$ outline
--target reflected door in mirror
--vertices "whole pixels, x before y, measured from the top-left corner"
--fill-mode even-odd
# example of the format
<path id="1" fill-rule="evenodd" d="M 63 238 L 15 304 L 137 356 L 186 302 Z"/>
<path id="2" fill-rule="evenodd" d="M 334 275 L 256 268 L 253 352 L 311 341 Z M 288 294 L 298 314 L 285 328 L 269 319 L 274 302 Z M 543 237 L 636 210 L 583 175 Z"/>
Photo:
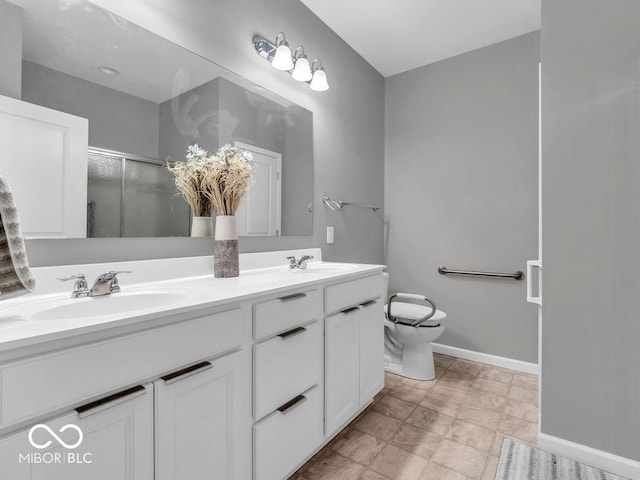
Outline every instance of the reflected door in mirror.
<path id="1" fill-rule="evenodd" d="M 252 182 L 250 187 L 241 202 L 236 215 L 238 222 L 238 230 L 239 236 L 279 236 L 281 231 L 281 202 L 282 194 L 281 190 L 282 160 L 281 154 L 240 142 L 235 142 L 235 146 L 252 153 L 253 157 L 252 174 Z"/>

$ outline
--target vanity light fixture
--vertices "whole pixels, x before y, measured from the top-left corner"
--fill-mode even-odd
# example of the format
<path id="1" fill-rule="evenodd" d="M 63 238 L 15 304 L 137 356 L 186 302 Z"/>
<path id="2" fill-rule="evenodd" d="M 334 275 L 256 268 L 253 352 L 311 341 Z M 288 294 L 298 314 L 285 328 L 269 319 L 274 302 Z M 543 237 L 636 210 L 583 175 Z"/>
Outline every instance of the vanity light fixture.
<path id="1" fill-rule="evenodd" d="M 280 32 L 276 37 L 276 46 L 274 57 L 272 61 L 272 66 L 279 70 L 286 71 L 291 70 L 294 66 L 291 53 L 288 42 L 286 41 L 284 33 Z M 281 35 L 282 39 L 278 43 L 278 39 Z"/>
<path id="2" fill-rule="evenodd" d="M 302 47 L 298 47 L 294 53 L 295 61 L 295 66 L 292 73 L 292 77 L 294 80 L 306 82 L 312 80 L 312 75 L 311 66 L 307 57 Z M 302 53 L 298 53 L 299 50 Z"/>
<path id="3" fill-rule="evenodd" d="M 310 88 L 315 91 L 325 91 L 329 89 L 329 87 L 324 67 L 321 66 L 318 58 L 313 61 L 312 68 L 313 72 L 311 81 L 310 82 Z M 318 62 L 318 67 L 315 66 L 316 62 Z"/>
<path id="4" fill-rule="evenodd" d="M 119 75 L 119 71 L 113 68 L 106 66 L 100 66 L 96 68 L 99 69 L 97 70 L 106 75 L 114 76 Z"/>
<path id="5" fill-rule="evenodd" d="M 298 47 L 292 56 L 288 43 L 285 39 L 285 34 L 281 31 L 276 37 L 275 42 L 271 42 L 261 35 L 255 35 L 253 38 L 253 44 L 256 51 L 263 58 L 271 62 L 272 66 L 277 69 L 289 72 L 294 80 L 308 83 L 311 89 L 315 91 L 325 91 L 329 89 L 326 73 L 320 62 L 317 58 L 310 64 L 309 60 L 302 46 Z"/>

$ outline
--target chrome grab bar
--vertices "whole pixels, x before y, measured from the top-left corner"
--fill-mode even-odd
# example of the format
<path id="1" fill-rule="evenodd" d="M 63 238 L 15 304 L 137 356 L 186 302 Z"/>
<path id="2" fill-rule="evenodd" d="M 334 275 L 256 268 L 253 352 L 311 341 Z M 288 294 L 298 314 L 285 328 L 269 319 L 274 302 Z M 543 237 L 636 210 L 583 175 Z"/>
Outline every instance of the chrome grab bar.
<path id="1" fill-rule="evenodd" d="M 442 275 L 452 274 L 457 275 L 462 275 L 482 277 L 501 278 L 512 278 L 516 280 L 522 280 L 526 277 L 523 272 L 519 270 L 513 273 L 486 272 L 461 270 L 449 269 L 443 266 L 438 267 L 438 272 Z"/>

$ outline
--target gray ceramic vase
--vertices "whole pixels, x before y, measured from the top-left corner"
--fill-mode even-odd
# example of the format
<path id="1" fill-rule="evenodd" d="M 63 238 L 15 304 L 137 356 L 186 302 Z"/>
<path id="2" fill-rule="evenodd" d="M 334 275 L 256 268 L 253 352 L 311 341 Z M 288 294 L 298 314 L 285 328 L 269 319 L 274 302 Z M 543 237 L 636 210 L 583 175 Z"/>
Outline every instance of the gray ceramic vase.
<path id="1" fill-rule="evenodd" d="M 239 276 L 239 261 L 238 242 L 237 225 L 236 216 L 216 216 L 215 235 L 214 260 L 214 276 L 217 278 L 227 278 Z"/>

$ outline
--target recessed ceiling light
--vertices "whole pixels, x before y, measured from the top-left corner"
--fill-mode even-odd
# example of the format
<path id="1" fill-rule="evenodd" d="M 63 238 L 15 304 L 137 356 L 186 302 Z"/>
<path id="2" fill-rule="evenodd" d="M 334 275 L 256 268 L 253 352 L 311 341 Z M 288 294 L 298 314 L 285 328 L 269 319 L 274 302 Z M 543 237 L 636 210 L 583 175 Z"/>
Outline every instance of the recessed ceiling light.
<path id="1" fill-rule="evenodd" d="M 119 75 L 119 71 L 113 68 L 105 66 L 99 66 L 97 69 L 102 73 L 107 75 L 116 76 L 114 75 Z"/>

